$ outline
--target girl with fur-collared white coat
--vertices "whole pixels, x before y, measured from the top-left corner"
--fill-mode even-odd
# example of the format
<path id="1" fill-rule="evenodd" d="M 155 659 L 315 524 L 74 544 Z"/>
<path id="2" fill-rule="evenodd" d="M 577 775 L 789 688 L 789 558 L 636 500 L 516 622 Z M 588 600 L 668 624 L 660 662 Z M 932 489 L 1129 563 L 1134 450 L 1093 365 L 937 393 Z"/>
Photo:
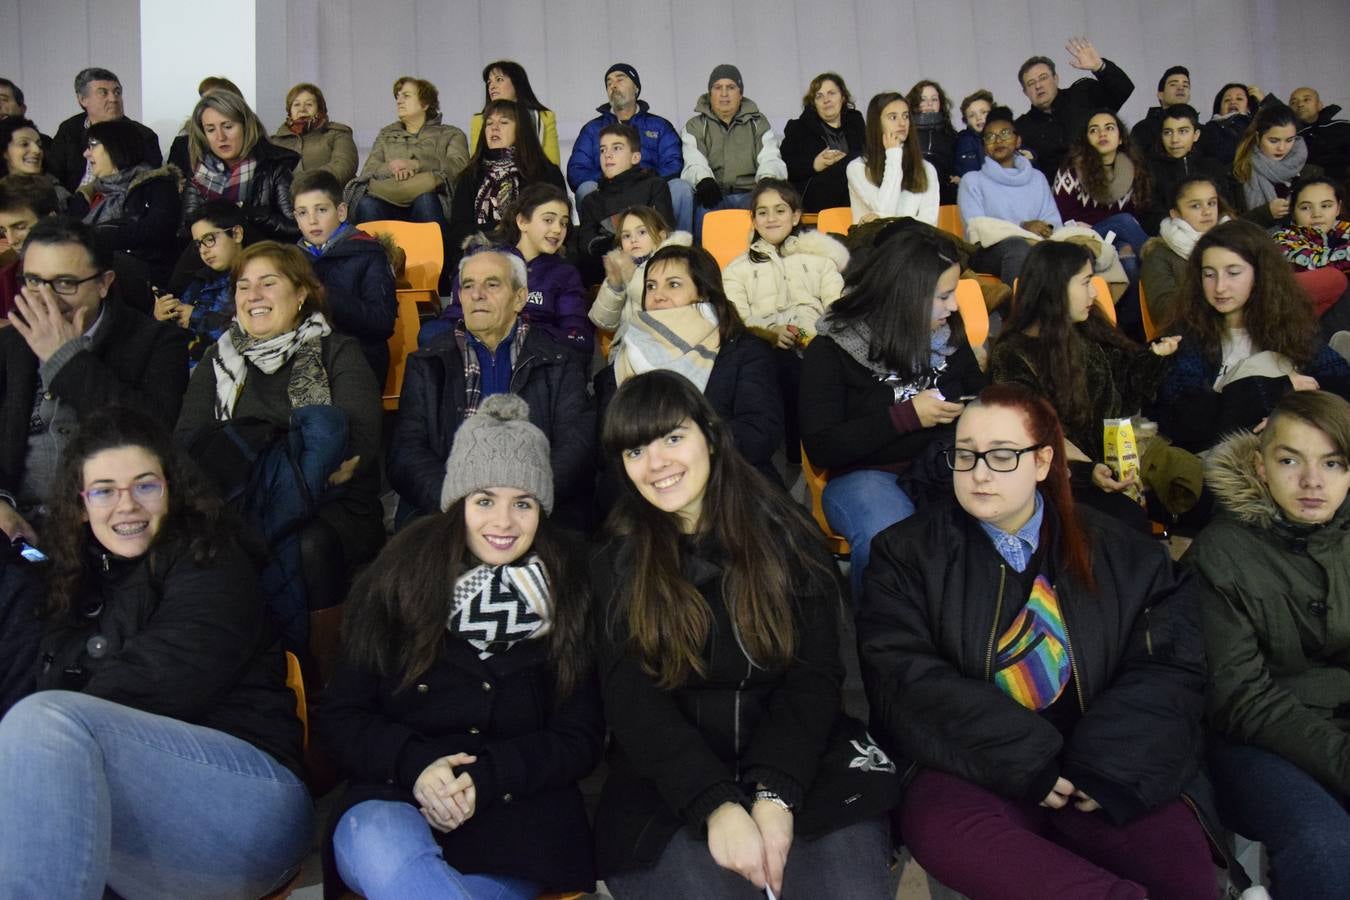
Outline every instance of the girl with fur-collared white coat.
<path id="1" fill-rule="evenodd" d="M 758 184 L 751 198 L 755 229 L 751 248 L 728 265 L 723 275 L 726 294 L 750 329 L 784 350 L 808 340 L 814 333 L 816 321 L 843 292 L 843 272 L 850 256 L 841 241 L 818 231 L 797 231 L 802 212 L 799 194 L 788 182 L 769 178 Z"/>
<path id="2" fill-rule="evenodd" d="M 670 245 L 693 246 L 692 235 L 684 231 L 672 231 L 659 213 L 651 207 L 641 206 L 627 209 L 618 215 L 620 245 L 604 257 L 605 278 L 588 313 L 590 320 L 599 328 L 620 332 L 635 313 L 641 310 L 647 260 L 657 250 Z"/>

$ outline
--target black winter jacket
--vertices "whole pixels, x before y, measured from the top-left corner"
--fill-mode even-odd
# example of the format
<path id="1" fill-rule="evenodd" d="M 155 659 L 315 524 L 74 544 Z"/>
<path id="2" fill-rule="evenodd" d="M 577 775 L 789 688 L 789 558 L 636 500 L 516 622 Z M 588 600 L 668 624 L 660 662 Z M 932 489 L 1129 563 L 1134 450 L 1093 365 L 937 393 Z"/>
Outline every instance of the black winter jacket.
<path id="1" fill-rule="evenodd" d="M 142 173 L 129 186 L 121 218 L 95 226 L 95 240 L 115 252 L 124 252 L 144 265 L 144 276 L 154 283 L 161 285 L 167 283 L 179 256 L 177 233 L 182 218 L 178 184 L 178 170 L 169 165 Z M 87 214 L 88 204 L 84 192 L 75 194 L 83 208 L 79 211 L 81 216 Z"/>
<path id="2" fill-rule="evenodd" d="M 398 311 L 395 280 L 388 255 L 378 239 L 351 226 L 340 239 L 334 242 L 319 256 L 310 255 L 314 270 L 323 284 L 334 328 L 357 339 L 381 389 L 385 386 L 389 361 L 388 341 L 394 332 Z"/>
<path id="3" fill-rule="evenodd" d="M 952 442 L 954 426 L 919 427 L 911 399 L 896 405 L 893 390 L 848 354 L 829 335 L 818 335 L 808 346 L 804 355 L 799 401 L 799 417 L 803 445 L 813 464 L 837 474 L 855 468 L 883 468 L 899 471 L 937 442 Z M 967 343 L 961 342 L 936 380 L 936 387 L 950 400 L 977 393 L 988 383 Z"/>
<path id="4" fill-rule="evenodd" d="M 350 785 L 331 816 L 324 847 L 325 897 L 342 897 L 343 885 L 333 862 L 331 836 L 337 822 L 348 809 L 367 800 L 401 801 L 417 806 L 411 790 L 422 771 L 438 758 L 460 752 L 476 755 L 478 761 L 458 769 L 472 775 L 478 797 L 475 813 L 466 824 L 449 833 L 433 832 L 448 864 L 465 873 L 504 873 L 542 883 L 546 890 L 593 890 L 595 877 L 590 827 L 577 782 L 593 770 L 601 755 L 605 728 L 597 680 L 592 675 L 566 700 L 555 702 L 555 686 L 547 659 L 547 638 L 522 642 L 484 662 L 467 642 L 447 636 L 435 665 L 404 690 L 397 689 L 401 678 L 387 677 L 342 662 L 329 683 L 317 720 L 318 733 Z"/>
<path id="5" fill-rule="evenodd" d="M 71 404 L 81 416 L 113 404 L 136 408 L 158 419 L 166 427 L 171 427 L 177 416 L 188 380 L 186 331 L 171 324 L 155 321 L 110 297 L 101 305 L 106 321 L 100 324 L 91 348 L 79 351 L 59 371 L 46 388 L 60 403 Z M 16 328 L 0 329 L 0 489 L 15 494 L 23 477 L 30 417 L 39 380 L 38 360 Z"/>
<path id="6" fill-rule="evenodd" d="M 862 154 L 865 147 L 865 118 L 857 109 L 847 109 L 842 113 L 840 129 L 847 144 L 846 157 L 821 172 L 816 172 L 813 164 L 816 156 L 827 147 L 825 136 L 827 126 L 812 107 L 807 107 L 797 119 L 790 120 L 786 125 L 780 151 L 788 170 L 789 179 L 801 194 L 803 212 L 815 212 L 829 208 L 850 206 L 846 171 L 848 162 Z"/>
<path id="7" fill-rule="evenodd" d="M 619 245 L 616 225 L 622 224 L 611 222 L 612 217 L 632 206 L 647 206 L 658 210 L 670 230 L 674 230 L 675 220 L 670 193 L 666 180 L 648 168 L 638 166 L 631 168 L 612 179 L 602 177 L 597 184 L 597 189 L 582 199 L 579 204 L 578 248 L 581 254 L 597 258 Z"/>
<path id="8" fill-rule="evenodd" d="M 918 139 L 925 160 L 933 165 L 937 173 L 939 181 L 940 202 L 943 206 L 957 203 L 957 184 L 953 184 L 950 179 L 955 173 L 957 133 L 949 121 L 944 120 L 932 125 L 916 125 Z"/>
<path id="9" fill-rule="evenodd" d="M 483 182 L 483 177 L 476 166 L 471 164 L 459 174 L 455 184 L 450 206 L 449 220 L 445 228 L 445 266 L 443 271 L 455 271 L 463 251 L 462 245 L 467 238 L 477 232 L 491 233 L 499 223 L 495 220 L 483 223 L 478 223 L 475 207 L 478 192 Z M 521 181 L 520 190 L 536 182 L 552 184 L 566 191 L 566 183 L 560 169 L 550 161 L 541 157 L 542 170 L 534 182 Z"/>
<path id="10" fill-rule="evenodd" d="M 681 540 L 681 572 L 706 600 L 712 617 L 703 655 L 706 675 L 693 675 L 675 690 L 661 690 L 629 647 L 625 628 L 615 620 L 633 570 L 633 547 L 626 541 L 611 542 L 592 556 L 592 582 L 599 600 L 610 603 L 602 629 L 598 663 L 606 713 L 612 736 L 608 760 L 610 769 L 594 822 L 600 875 L 652 866 L 681 826 L 703 838 L 708 816 L 724 802 L 746 802 L 746 785 L 763 784 L 796 807 L 794 829 L 799 836 L 814 837 L 884 813 L 898 801 L 899 782 L 894 765 L 866 734 L 862 724 L 843 715 L 841 690 L 844 668 L 839 654 L 838 619 L 842 607 L 839 586 L 803 569 L 793 572 L 795 622 L 798 642 L 793 662 L 787 669 L 756 667 L 741 648 L 723 592 L 723 568 L 714 551 L 686 538 Z M 820 549 L 821 565 L 833 565 Z"/>
<path id="11" fill-rule="evenodd" d="M 1080 135 L 1090 115 L 1100 108 L 1119 110 L 1132 94 L 1134 86 L 1127 74 L 1111 61 L 1103 59 L 1104 67 L 1091 77 L 1080 78 L 1066 88 L 1060 89 L 1047 113 L 1034 107 L 1017 118 L 1016 128 L 1024 147 L 1035 154 L 1035 165 L 1052 183 L 1073 140 Z"/>
<path id="12" fill-rule="evenodd" d="M 250 186 L 250 198 L 243 204 L 249 241 L 274 240 L 284 243 L 295 243 L 300 237 L 299 228 L 294 218 L 291 190 L 294 169 L 300 161 L 299 155 L 287 149 L 274 145 L 261 136 L 251 153 L 257 165 Z M 193 172 L 184 172 L 187 182 L 183 195 L 183 231 L 187 230 L 208 199 L 193 181 Z"/>
<path id="13" fill-rule="evenodd" d="M 82 111 L 61 123 L 48 151 L 46 170 L 73 194 L 78 189 L 85 173 L 87 162 L 83 155 L 87 147 L 87 115 Z M 156 132 L 139 122 L 126 118 L 127 122 L 135 126 L 140 137 L 140 154 L 136 162 L 143 162 L 153 168 L 161 166 L 164 161 Z"/>
<path id="14" fill-rule="evenodd" d="M 775 360 L 767 343 L 746 332 L 719 348 L 704 394 L 719 416 L 730 427 L 736 447 L 744 458 L 776 483 L 782 482 L 772 464 L 772 458 L 783 442 L 783 411 Z M 617 390 L 614 367 L 612 363 L 595 376 L 594 387 L 599 409 L 599 421 L 603 422 L 604 413 Z"/>
<path id="15" fill-rule="evenodd" d="M 210 561 L 195 562 L 186 543 L 165 535 L 142 557 L 128 561 L 103 552 L 89 560 L 86 586 L 78 601 L 80 610 L 69 621 L 53 624 L 44 638 L 37 688 L 75 690 L 148 712 L 219 730 L 253 744 L 302 778 L 302 727 L 296 715 L 296 697 L 286 685 L 286 662 L 258 586 L 256 567 L 243 550 L 231 542 L 221 543 Z M 107 652 L 100 658 L 90 657 L 86 644 L 97 634 L 107 639 Z"/>
<path id="16" fill-rule="evenodd" d="M 416 515 L 438 511 L 445 468 L 455 435 L 465 416 L 464 364 L 452 331 L 408 357 L 399 412 L 389 454 L 388 474 L 391 485 Z M 586 383 L 585 361 L 537 331 L 529 331 L 521 348 L 511 380 L 511 390 L 529 404 L 530 420 L 549 438 L 556 500 L 588 494 L 592 486 L 596 431 L 595 408 Z"/>
<path id="17" fill-rule="evenodd" d="M 1350 121 L 1337 117 L 1342 110 L 1339 105 L 1332 104 L 1323 108 L 1314 123 L 1299 127 L 1298 135 L 1303 137 L 1308 150 L 1308 162 L 1319 167 L 1340 184 L 1345 184 L 1350 174 Z"/>
<path id="18" fill-rule="evenodd" d="M 951 498 L 887 529 L 873 540 L 858 625 L 860 659 L 876 734 L 903 766 L 943 770 L 1015 801 L 1040 802 L 1061 775 L 1092 796 L 1115 823 L 1123 823 L 1178 797 L 1199 772 L 1205 671 L 1196 588 L 1188 578 L 1177 579 L 1161 545 L 1094 511 L 1079 506 L 1078 513 L 1091 541 L 1095 590 L 1088 591 L 1067 577 L 1053 550 L 1059 523 L 1047 504 L 1042 532 L 1047 564 L 1064 616 L 1080 716 L 1066 739 L 1050 720 L 1009 698 L 992 682 L 991 661 L 1002 606 L 1026 604 L 1026 597 L 1004 595 L 1008 568 L 979 524 Z"/>

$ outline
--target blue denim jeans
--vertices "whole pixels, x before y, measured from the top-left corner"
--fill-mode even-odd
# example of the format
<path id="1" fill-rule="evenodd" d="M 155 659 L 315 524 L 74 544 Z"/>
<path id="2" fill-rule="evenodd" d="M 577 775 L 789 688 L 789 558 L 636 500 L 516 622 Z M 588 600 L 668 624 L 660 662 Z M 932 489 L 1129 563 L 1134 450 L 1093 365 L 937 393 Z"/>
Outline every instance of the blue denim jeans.
<path id="1" fill-rule="evenodd" d="M 445 227 L 446 221 L 443 207 L 438 194 L 427 192 L 416 197 L 410 206 L 402 207 L 368 194 L 361 198 L 351 220 L 356 223 L 380 220 L 392 220 L 414 222 L 435 222 Z"/>
<path id="2" fill-rule="evenodd" d="M 1271 891 L 1275 897 L 1303 900 L 1332 900 L 1345 897 L 1350 880 L 1350 814 L 1346 807 L 1346 798 L 1335 795 L 1305 771 L 1281 756 L 1256 747 L 1217 741 L 1210 748 L 1209 763 L 1223 825 L 1266 846 L 1269 860 Z"/>
<path id="3" fill-rule="evenodd" d="M 749 209 L 751 193 L 747 192 L 725 194 L 720 202 L 714 207 L 707 209 L 695 203 L 693 210 L 693 237 L 695 245 L 701 245 L 701 236 L 703 220 L 707 212 L 726 209 Z M 691 189 L 691 202 L 692 200 L 692 186 Z M 672 201 L 674 196 L 672 192 Z"/>
<path id="4" fill-rule="evenodd" d="M 850 578 L 855 606 L 861 600 L 863 575 L 870 557 L 870 542 L 874 536 L 889 526 L 910 517 L 915 511 L 914 504 L 898 484 L 895 475 L 886 471 L 864 469 L 831 478 L 822 492 L 822 507 L 833 530 L 848 540 L 850 545 Z"/>
<path id="5" fill-rule="evenodd" d="M 692 185 L 680 178 L 667 179 L 667 185 L 671 198 L 675 221 L 672 226 L 680 230 L 691 232 L 693 227 L 694 201 Z M 575 192 L 575 200 L 578 207 L 584 197 L 598 189 L 598 182 L 588 181 L 580 184 Z"/>
<path id="6" fill-rule="evenodd" d="M 89 695 L 65 691 L 42 691 L 16 704 L 0 723 L 0 894 L 4 898 L 61 898 L 67 900 L 100 900 L 106 885 L 122 897 L 259 897 L 282 884 L 298 867 L 309 847 L 313 831 L 313 807 L 305 784 L 265 752 L 224 732 L 141 711 Z"/>
<path id="7" fill-rule="evenodd" d="M 1122 267 L 1130 283 L 1116 304 L 1118 321 L 1121 328 L 1142 340 L 1142 317 L 1139 310 L 1138 291 L 1142 249 L 1148 236 L 1136 218 L 1128 213 L 1119 213 L 1105 219 L 1093 226 L 1094 231 L 1104 237 L 1110 232 L 1115 232 L 1114 245 L 1117 249 Z M 1128 246 L 1133 253 L 1121 253 L 1122 248 Z"/>
<path id="8" fill-rule="evenodd" d="M 337 868 L 344 882 L 369 900 L 401 900 L 405 898 L 438 898 L 442 900 L 535 900 L 542 886 L 524 879 L 494 874 L 465 875 L 446 864 L 430 826 L 415 807 L 406 802 L 371 800 L 354 805 L 339 820 L 334 836 L 334 848 Z"/>

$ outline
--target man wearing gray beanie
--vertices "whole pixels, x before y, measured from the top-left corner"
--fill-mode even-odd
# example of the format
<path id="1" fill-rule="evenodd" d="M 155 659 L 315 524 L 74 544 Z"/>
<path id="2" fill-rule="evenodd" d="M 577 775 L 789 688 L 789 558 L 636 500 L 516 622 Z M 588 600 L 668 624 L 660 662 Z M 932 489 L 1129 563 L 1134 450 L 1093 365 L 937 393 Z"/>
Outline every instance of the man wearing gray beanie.
<path id="1" fill-rule="evenodd" d="M 509 487 L 528 493 L 537 499 L 546 514 L 552 514 L 554 503 L 553 480 L 548 439 L 541 430 L 529 421 L 529 405 L 514 394 L 498 394 L 487 398 L 476 413 L 468 417 L 459 430 L 446 465 L 446 475 L 442 485 L 440 508 L 445 511 L 457 500 L 482 489 Z"/>
<path id="2" fill-rule="evenodd" d="M 708 92 L 700 97 L 695 106 L 696 115 L 687 121 L 682 135 L 684 167 L 680 177 L 693 187 L 697 205 L 694 215 L 694 239 L 701 242 L 703 216 L 710 210 L 735 208 L 748 209 L 750 193 L 758 180 L 769 177 L 787 179 L 787 167 L 780 154 L 778 140 L 768 120 L 753 101 L 743 96 L 743 79 L 737 66 L 723 63 L 713 68 L 708 81 Z"/>

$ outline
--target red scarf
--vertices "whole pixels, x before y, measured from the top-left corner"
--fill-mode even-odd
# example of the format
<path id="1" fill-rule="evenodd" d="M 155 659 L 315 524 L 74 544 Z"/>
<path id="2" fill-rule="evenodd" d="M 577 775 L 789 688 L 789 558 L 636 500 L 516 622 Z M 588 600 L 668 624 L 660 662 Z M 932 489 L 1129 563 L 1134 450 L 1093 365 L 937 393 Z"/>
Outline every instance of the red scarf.
<path id="1" fill-rule="evenodd" d="M 311 117 L 304 117 L 296 120 L 288 119 L 286 124 L 288 129 L 296 136 L 302 136 L 312 131 L 317 130 L 327 123 L 328 120 L 325 114 Z"/>

